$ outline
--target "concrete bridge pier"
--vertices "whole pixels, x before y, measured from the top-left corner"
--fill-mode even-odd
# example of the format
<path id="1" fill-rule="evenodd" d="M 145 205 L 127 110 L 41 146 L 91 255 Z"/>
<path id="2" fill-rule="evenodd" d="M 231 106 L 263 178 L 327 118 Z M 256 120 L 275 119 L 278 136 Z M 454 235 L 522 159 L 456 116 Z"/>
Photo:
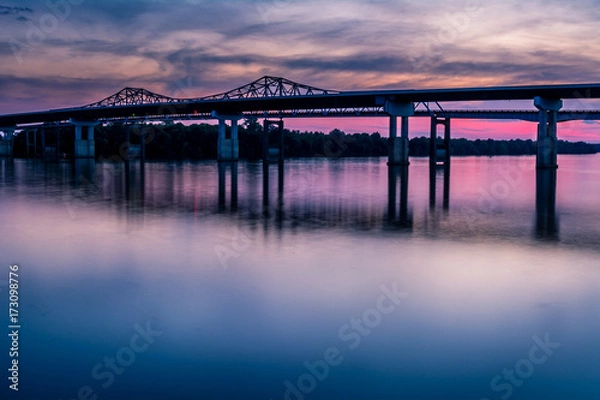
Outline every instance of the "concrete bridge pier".
<path id="1" fill-rule="evenodd" d="M 243 115 L 223 115 L 213 110 L 212 116 L 218 119 L 218 129 L 217 152 L 217 157 L 218 161 L 226 161 L 230 162 L 239 160 L 239 150 L 238 127 L 238 121 L 243 118 Z M 226 121 L 229 120 L 231 125 L 230 131 L 228 135 Z"/>
<path id="2" fill-rule="evenodd" d="M 266 216 L 269 216 L 270 196 L 269 190 L 270 186 L 270 162 L 277 162 L 278 166 L 277 170 L 278 204 L 282 202 L 284 187 L 284 144 L 284 124 L 283 120 L 271 120 L 265 119 L 263 123 L 263 210 Z M 276 147 L 271 147 L 270 140 L 273 125 L 276 127 L 277 142 Z M 277 207 L 279 213 L 282 207 Z"/>
<path id="3" fill-rule="evenodd" d="M 48 130 L 42 126 L 41 131 L 41 137 L 42 159 L 45 162 L 58 162 L 60 159 L 60 126 L 53 129 L 55 134 L 54 137 L 54 143 L 49 143 L 48 138 Z"/>
<path id="4" fill-rule="evenodd" d="M 558 111 L 562 108 L 563 104 L 562 100 L 545 98 L 539 96 L 534 98 L 534 105 L 539 111 L 539 119 L 537 139 L 537 153 L 536 168 L 557 168 L 557 119 Z"/>
<path id="5" fill-rule="evenodd" d="M 37 156 L 37 129 L 34 129 L 30 130 L 26 130 L 25 132 L 26 146 L 26 158 L 32 158 L 30 157 L 36 158 Z"/>
<path id="6" fill-rule="evenodd" d="M 143 124 L 139 126 L 139 132 L 135 123 L 131 125 L 127 125 L 126 130 L 125 142 L 126 144 L 121 150 L 121 155 L 127 167 L 129 162 L 138 159 L 140 160 L 140 165 L 144 166 L 145 158 L 145 132 Z M 132 143 L 131 136 L 131 131 L 133 130 L 135 135 L 139 136 L 139 144 Z"/>
<path id="7" fill-rule="evenodd" d="M 124 167 L 122 171 L 124 176 L 125 200 L 138 199 L 143 203 L 145 196 L 145 154 L 146 126 L 142 123 L 138 126 L 136 122 L 125 124 L 125 142 L 120 146 L 118 160 L 122 161 Z M 139 171 L 135 166 L 135 160 L 139 160 Z M 139 135 L 139 139 L 132 140 L 132 131 L 134 137 Z M 132 193 L 136 196 L 132 198 Z"/>
<path id="8" fill-rule="evenodd" d="M 390 115 L 389 144 L 389 148 L 388 165 L 409 165 L 409 140 L 408 136 L 409 130 L 409 116 L 414 115 L 414 103 L 400 103 L 387 100 L 384 105 L 384 111 Z M 401 136 L 397 138 L 397 116 L 403 117 L 401 119 Z"/>
<path id="9" fill-rule="evenodd" d="M 96 121 L 82 121 L 70 120 L 70 123 L 75 126 L 74 158 L 95 158 L 94 127 L 100 124 Z"/>
<path id="10" fill-rule="evenodd" d="M 282 164 L 284 160 L 284 125 L 283 120 L 269 120 L 265 119 L 263 125 L 263 163 L 267 164 L 276 161 Z M 270 134 L 272 125 L 277 127 L 277 143 L 276 147 L 271 147 L 270 142 Z"/>
<path id="11" fill-rule="evenodd" d="M 440 118 L 433 116 L 431 119 L 430 144 L 430 166 L 434 167 L 440 163 L 447 167 L 450 163 L 451 158 L 450 155 L 450 141 L 451 135 L 450 122 L 450 118 Z M 444 125 L 444 135 L 442 144 L 438 143 L 437 130 L 438 125 Z"/>
<path id="12" fill-rule="evenodd" d="M 0 139 L 0 157 L 12 157 L 13 155 L 14 135 L 15 127 L 0 127 L 0 131 L 2 131 L 3 135 Z"/>

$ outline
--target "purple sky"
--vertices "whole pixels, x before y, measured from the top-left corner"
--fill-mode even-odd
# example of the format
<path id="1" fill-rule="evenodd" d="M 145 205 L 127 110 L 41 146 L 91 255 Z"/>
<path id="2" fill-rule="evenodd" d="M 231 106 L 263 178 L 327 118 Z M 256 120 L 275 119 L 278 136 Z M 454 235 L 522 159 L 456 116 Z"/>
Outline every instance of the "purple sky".
<path id="1" fill-rule="evenodd" d="M 80 0 L 16 1 L 0 0 L 0 114 L 83 105 L 104 98 L 126 86 L 141 87 L 173 97 L 197 97 L 227 90 L 251 81 L 263 75 L 279 76 L 320 87 L 340 90 L 436 88 L 523 84 L 600 82 L 600 43 L 597 39 L 600 17 L 600 0 L 561 1 L 476 1 L 398 1 L 386 0 L 330 2 L 309 0 L 225 1 L 191 0 Z M 535 137 L 535 125 L 509 122 L 454 121 L 454 136 L 473 137 Z M 287 120 L 287 127 L 327 131 L 336 126 L 349 132 L 360 131 L 387 133 L 387 121 L 383 119 Z M 559 127 L 560 138 L 600 142 L 600 126 L 594 123 L 570 123 Z M 458 107 L 511 108 L 533 108 L 529 101 L 504 104 L 463 104 Z M 567 108 L 600 109 L 600 102 L 564 102 Z M 426 134 L 427 123 L 415 120 L 411 125 L 411 136 Z"/>

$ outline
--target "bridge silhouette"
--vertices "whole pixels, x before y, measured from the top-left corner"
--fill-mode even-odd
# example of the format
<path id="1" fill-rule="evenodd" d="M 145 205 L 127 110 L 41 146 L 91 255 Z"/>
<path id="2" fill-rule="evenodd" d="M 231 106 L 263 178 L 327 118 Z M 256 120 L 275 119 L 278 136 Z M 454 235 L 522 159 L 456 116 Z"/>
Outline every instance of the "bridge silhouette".
<path id="1" fill-rule="evenodd" d="M 265 145 L 263 157 L 266 161 L 270 155 L 283 161 L 283 118 L 344 117 L 389 117 L 389 165 L 408 165 L 409 117 L 431 117 L 430 161 L 433 165 L 450 163 L 450 119 L 510 119 L 538 122 L 537 137 L 538 151 L 536 164 L 538 168 L 557 168 L 557 123 L 563 121 L 600 119 L 600 111 L 588 110 L 562 110 L 562 99 L 600 99 L 600 84 L 581 84 L 485 87 L 449 89 L 341 91 L 317 88 L 279 77 L 264 76 L 254 81 L 226 92 L 195 98 L 178 98 L 161 95 L 142 88 L 126 88 L 101 100 L 84 106 L 5 115 L 0 115 L 0 130 L 6 134 L 0 142 L 0 156 L 12 156 L 13 135 L 16 130 L 37 129 L 49 124 L 69 124 L 75 127 L 74 157 L 78 158 L 95 157 L 94 126 L 112 122 L 136 123 L 161 120 L 217 119 L 219 123 L 218 156 L 219 161 L 236 161 L 239 157 L 237 126 L 239 120 L 247 118 L 264 118 Z M 447 110 L 441 106 L 445 102 L 493 101 L 494 100 L 531 100 L 538 110 Z M 279 148 L 269 150 L 266 138 L 273 124 L 277 126 L 281 134 Z M 439 142 L 437 129 L 439 125 L 444 126 L 443 140 Z M 398 137 L 398 117 L 401 117 L 400 135 Z M 228 121 L 231 126 L 230 131 L 225 127 Z M 139 153 L 144 156 L 143 147 Z"/>

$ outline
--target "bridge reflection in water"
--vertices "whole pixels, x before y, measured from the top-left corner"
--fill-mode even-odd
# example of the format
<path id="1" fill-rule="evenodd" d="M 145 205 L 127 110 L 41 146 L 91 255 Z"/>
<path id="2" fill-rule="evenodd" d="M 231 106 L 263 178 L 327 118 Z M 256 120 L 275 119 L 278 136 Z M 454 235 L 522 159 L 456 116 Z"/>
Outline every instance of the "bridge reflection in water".
<path id="1" fill-rule="evenodd" d="M 218 162 L 215 187 L 194 181 L 193 175 L 186 173 L 187 166 L 170 165 L 167 175 L 157 169 L 152 172 L 149 184 L 144 183 L 144 174 L 139 167 L 130 169 L 124 168 L 111 177 L 104 176 L 104 182 L 113 180 L 112 189 L 122 188 L 122 197 L 129 201 L 132 210 L 139 210 L 172 207 L 186 211 L 193 209 L 196 214 L 229 214 L 250 220 L 262 219 L 275 222 L 275 227 L 280 229 L 289 224 L 297 227 L 303 225 L 325 227 L 371 229 L 375 228 L 413 230 L 415 222 L 413 209 L 427 203 L 409 196 L 410 167 L 406 165 L 395 165 L 387 167 L 387 210 L 373 203 L 340 199 L 335 195 L 319 193 L 316 182 L 320 178 L 316 172 L 305 171 L 300 173 L 281 163 L 270 164 L 237 162 Z M 558 239 L 559 228 L 556 213 L 557 169 L 538 169 L 536 174 L 534 238 L 543 239 Z M 428 197 L 429 201 L 428 230 L 440 225 L 437 220 L 453 212 L 457 214 L 459 207 L 452 209 L 450 196 L 451 164 L 429 167 Z M 203 172 L 214 175 L 214 165 L 201 166 Z M 243 197 L 240 201 L 240 168 L 242 172 Z M 286 187 L 286 174 L 291 183 Z M 380 198 L 386 193 L 375 193 Z M 441 210 L 442 214 L 438 215 L 436 210 Z"/>
<path id="2" fill-rule="evenodd" d="M 4 186 L 11 186 L 15 181 L 26 180 L 25 175 L 42 175 L 62 192 L 64 198 L 75 197 L 79 203 L 101 199 L 129 214 L 134 219 L 148 213 L 193 212 L 196 217 L 224 214 L 237 219 L 249 221 L 263 220 L 266 228 L 272 223 L 274 228 L 334 228 L 368 230 L 398 230 L 412 232 L 423 232 L 428 235 L 440 233 L 449 225 L 452 231 L 461 231 L 461 236 L 478 235 L 479 231 L 469 230 L 468 223 L 461 216 L 461 204 L 452 205 L 450 188 L 451 168 L 449 164 L 429 168 L 426 174 L 423 163 L 386 166 L 380 162 L 351 160 L 357 171 L 347 171 L 343 160 L 317 160 L 292 163 L 231 162 L 207 163 L 122 163 L 97 163 L 89 159 L 50 165 L 35 161 L 1 159 L 0 178 Z M 559 240 L 559 226 L 556 210 L 557 169 L 538 169 L 535 178 L 535 203 L 533 237 L 542 240 Z M 372 168 L 374 176 L 387 175 L 387 197 L 384 185 L 379 192 L 357 197 L 335 187 L 343 180 L 352 180 L 366 168 Z M 420 189 L 428 187 L 428 196 Z M 459 186 L 455 196 L 461 197 Z"/>
<path id="3" fill-rule="evenodd" d="M 556 213 L 556 201 L 557 173 L 557 169 L 538 169 L 536 172 L 536 218 L 535 231 L 537 236 L 542 239 L 552 239 L 557 240 L 559 232 L 559 225 Z"/>
<path id="4" fill-rule="evenodd" d="M 409 212 L 408 201 L 408 189 L 409 165 L 401 165 L 397 166 L 391 165 L 388 168 L 388 212 L 387 216 L 389 223 L 395 226 L 403 228 L 412 228 L 413 223 L 412 216 Z"/>

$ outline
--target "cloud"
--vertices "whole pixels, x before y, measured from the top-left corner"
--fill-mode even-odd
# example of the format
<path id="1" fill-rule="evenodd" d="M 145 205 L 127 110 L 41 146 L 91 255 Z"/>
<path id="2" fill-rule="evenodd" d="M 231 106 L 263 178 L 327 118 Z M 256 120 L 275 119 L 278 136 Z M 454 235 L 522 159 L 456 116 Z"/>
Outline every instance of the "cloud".
<path id="1" fill-rule="evenodd" d="M 117 80 L 110 82 L 102 82 L 95 79 L 82 79 L 42 76 L 44 77 L 31 77 L 17 78 L 13 76 L 0 75 L 0 114 L 4 114 L 67 107 L 74 107 L 90 103 L 106 96 L 107 89 L 121 88 L 127 85 Z"/>
<path id="2" fill-rule="evenodd" d="M 0 5 L 0 15 L 18 15 L 22 13 L 33 13 L 32 9 L 28 7 L 16 6 L 12 6 Z"/>
<path id="3" fill-rule="evenodd" d="M 320 87 L 342 90 L 444 87 L 599 81 L 600 44 L 597 40 L 597 22 L 600 17 L 599 0 L 584 0 L 580 2 L 499 0 L 446 2 L 439 0 L 425 2 L 384 0 L 335 2 L 283 0 L 246 1 L 238 0 L 209 1 L 191 0 L 119 0 L 87 1 L 72 7 L 68 16 L 18 63 L 8 43 L 12 38 L 26 44 L 32 27 L 38 27 L 41 16 L 53 15 L 45 0 L 32 0 L 27 7 L 0 5 L 0 15 L 9 15 L 12 19 L 0 33 L 0 56 L 4 63 L 0 80 L 0 110 L 25 110 L 84 104 L 100 99 L 126 86 L 137 86 L 168 95 L 178 92 L 183 97 L 195 97 L 224 91 L 269 74 Z"/>

